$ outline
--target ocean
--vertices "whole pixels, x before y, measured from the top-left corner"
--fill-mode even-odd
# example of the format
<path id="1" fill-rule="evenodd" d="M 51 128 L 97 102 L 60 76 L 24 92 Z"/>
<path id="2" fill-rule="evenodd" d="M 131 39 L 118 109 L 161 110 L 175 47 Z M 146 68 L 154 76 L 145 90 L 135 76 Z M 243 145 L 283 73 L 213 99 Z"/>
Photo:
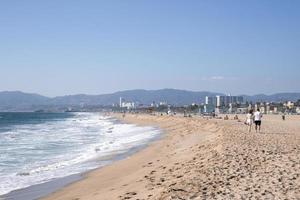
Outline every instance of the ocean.
<path id="1" fill-rule="evenodd" d="M 97 113 L 0 113 L 0 196 L 16 190 L 21 189 L 55 180 L 64 177 L 88 171 L 111 163 L 119 156 L 128 153 L 145 145 L 160 135 L 160 131 L 156 128 L 152 127 L 141 127 L 130 124 L 124 124 L 113 118 Z"/>

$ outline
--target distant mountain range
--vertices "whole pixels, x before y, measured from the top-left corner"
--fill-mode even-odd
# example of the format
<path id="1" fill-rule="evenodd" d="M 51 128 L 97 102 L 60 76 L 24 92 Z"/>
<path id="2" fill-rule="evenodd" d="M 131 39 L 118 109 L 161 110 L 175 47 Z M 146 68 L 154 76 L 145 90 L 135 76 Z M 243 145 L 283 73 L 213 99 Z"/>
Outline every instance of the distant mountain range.
<path id="1" fill-rule="evenodd" d="M 300 99 L 300 93 L 278 93 L 270 95 L 260 94 L 251 96 L 247 95 L 242 95 L 246 101 L 247 100 L 249 102 L 277 102 L 292 101 L 296 101 Z"/>
<path id="2" fill-rule="evenodd" d="M 205 96 L 223 95 L 222 93 L 206 92 L 208 91 L 200 92 L 172 89 L 163 89 L 161 90 L 134 90 L 122 91 L 110 94 L 94 95 L 87 95 L 83 94 L 62 96 L 51 98 L 43 96 L 37 94 L 25 93 L 18 91 L 10 91 L 0 92 L 0 111 L 15 110 L 25 110 L 36 109 L 37 107 L 50 106 L 60 106 L 83 105 L 112 105 L 113 103 L 118 104 L 120 96 L 127 101 L 131 101 L 138 102 L 142 104 L 149 104 L 154 101 L 158 103 L 164 101 L 176 105 L 184 105 L 194 103 L 203 103 L 205 100 Z M 267 95 L 261 94 L 252 96 L 244 95 L 245 100 L 254 102 L 259 101 L 277 102 L 286 100 L 297 101 L 300 97 L 300 93 L 277 93 L 279 94 Z"/>

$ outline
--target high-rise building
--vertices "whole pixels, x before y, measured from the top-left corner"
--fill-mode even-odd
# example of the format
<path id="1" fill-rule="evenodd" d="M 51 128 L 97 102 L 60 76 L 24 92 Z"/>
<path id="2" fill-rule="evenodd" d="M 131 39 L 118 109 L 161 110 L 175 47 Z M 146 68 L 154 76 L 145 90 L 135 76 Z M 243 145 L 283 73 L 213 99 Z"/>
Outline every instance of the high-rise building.
<path id="1" fill-rule="evenodd" d="M 221 99 L 220 96 L 216 96 L 216 107 L 220 107 L 221 103 Z"/>
<path id="2" fill-rule="evenodd" d="M 227 95 L 229 96 L 224 96 L 225 101 L 224 105 L 225 103 L 224 107 L 225 105 L 226 107 L 230 105 L 232 102 L 233 96 Z"/>
<path id="3" fill-rule="evenodd" d="M 243 97 L 241 96 L 229 96 L 231 95 L 225 96 L 221 96 L 217 95 L 219 96 L 213 97 L 206 96 L 205 100 L 205 104 L 208 105 L 214 105 L 219 108 L 226 107 L 227 107 L 231 104 L 235 105 L 236 104 L 242 104 L 243 102 Z"/>
<path id="4" fill-rule="evenodd" d="M 213 97 L 206 96 L 205 100 L 205 104 L 208 105 L 215 105 L 216 103 L 216 99 L 217 98 Z"/>
<path id="5" fill-rule="evenodd" d="M 122 97 L 120 97 L 119 103 L 119 107 L 122 107 Z"/>
<path id="6" fill-rule="evenodd" d="M 244 103 L 244 97 L 242 96 L 238 96 L 237 99 L 237 103 L 240 104 Z"/>

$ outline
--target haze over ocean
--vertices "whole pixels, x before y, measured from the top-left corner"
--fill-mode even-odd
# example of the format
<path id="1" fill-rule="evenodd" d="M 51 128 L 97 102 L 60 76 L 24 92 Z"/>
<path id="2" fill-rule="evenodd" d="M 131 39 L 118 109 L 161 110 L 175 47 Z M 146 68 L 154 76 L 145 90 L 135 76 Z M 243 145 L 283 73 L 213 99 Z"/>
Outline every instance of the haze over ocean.
<path id="1" fill-rule="evenodd" d="M 287 92 L 299 92 L 300 81 L 299 77 L 300 25 L 300 2 L 295 0 L 283 1 L 276 0 L 270 1 L 195 1 L 129 1 L 60 1 L 56 0 L 44 2 L 34 0 L 22 1 L 13 0 L 0 2 L 0 90 L 18 90 L 52 96 L 81 93 L 94 94 L 110 93 L 121 90 L 142 88 L 147 89 L 174 88 L 200 91 L 205 90 L 235 94 L 247 94 Z"/>

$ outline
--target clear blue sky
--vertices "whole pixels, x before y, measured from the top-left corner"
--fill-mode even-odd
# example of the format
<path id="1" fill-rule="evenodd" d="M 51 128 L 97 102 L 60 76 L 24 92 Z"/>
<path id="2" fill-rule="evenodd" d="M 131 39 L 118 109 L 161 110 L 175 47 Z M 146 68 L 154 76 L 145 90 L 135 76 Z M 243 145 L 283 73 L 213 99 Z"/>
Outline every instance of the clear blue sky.
<path id="1" fill-rule="evenodd" d="M 264 0 L 250 1 L 230 0 L 182 1 L 176 0 L 163 1 L 155 0 L 106 0 L 77 0 L 25 1 L 9 0 L 0 2 L 0 90 L 19 90 L 51 96 L 80 93 L 95 94 L 107 93 L 128 89 L 147 89 L 174 88 L 200 91 L 205 90 L 237 94 L 271 93 L 291 91 L 300 92 L 300 1 Z"/>

